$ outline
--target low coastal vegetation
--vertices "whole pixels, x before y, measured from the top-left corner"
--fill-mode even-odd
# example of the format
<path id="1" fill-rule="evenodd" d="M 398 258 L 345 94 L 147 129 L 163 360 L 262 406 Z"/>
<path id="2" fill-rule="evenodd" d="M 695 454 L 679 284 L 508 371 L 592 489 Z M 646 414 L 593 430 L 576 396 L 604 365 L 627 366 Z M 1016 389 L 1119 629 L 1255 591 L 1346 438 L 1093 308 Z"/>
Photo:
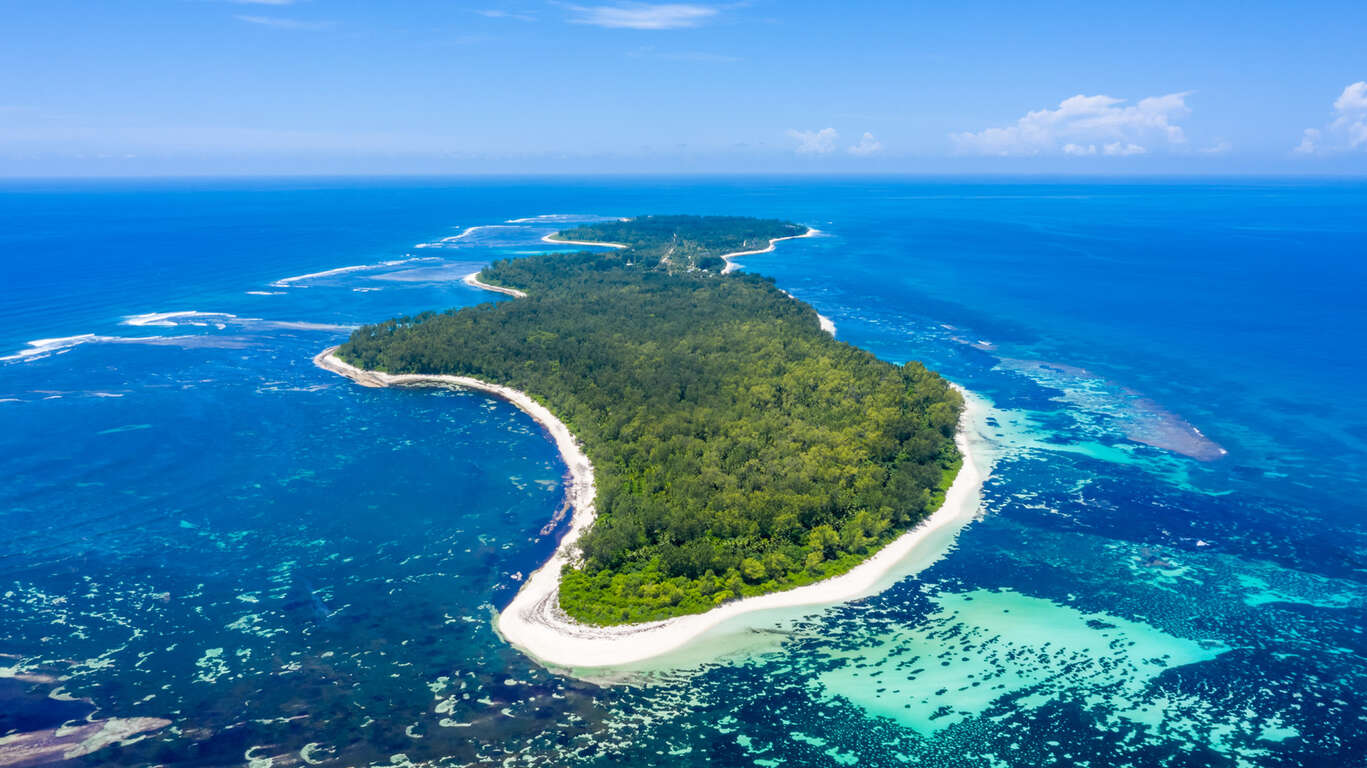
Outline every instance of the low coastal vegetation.
<path id="1" fill-rule="evenodd" d="M 582 559 L 562 574 L 560 606 L 577 620 L 600 625 L 632 623 L 704 611 L 732 599 L 791 588 L 844 573 L 937 508 L 961 461 L 953 439 L 963 401 L 947 382 L 915 361 L 896 366 L 823 333 L 814 310 L 755 274 L 720 275 L 723 253 L 766 247 L 769 239 L 800 234 L 806 229 L 790 223 L 743 218 L 653 216 L 560 232 L 559 239 L 609 241 L 629 246 L 610 253 L 563 253 L 498 261 L 479 274 L 482 282 L 524 290 L 528 297 L 397 319 L 358 329 L 336 354 L 358 367 L 397 373 L 456 374 L 512 386 L 546 404 L 582 441 L 595 470 L 597 519 L 582 541 Z"/>
<path id="2" fill-rule="evenodd" d="M 630 260 L 677 271 L 691 269 L 721 271 L 726 265 L 720 254 L 765 249 L 770 239 L 800 236 L 807 231 L 807 227 L 782 221 L 720 216 L 648 216 L 622 221 L 611 221 L 582 226 L 557 233 L 552 239 L 589 242 L 605 242 L 626 245 L 631 251 Z"/>

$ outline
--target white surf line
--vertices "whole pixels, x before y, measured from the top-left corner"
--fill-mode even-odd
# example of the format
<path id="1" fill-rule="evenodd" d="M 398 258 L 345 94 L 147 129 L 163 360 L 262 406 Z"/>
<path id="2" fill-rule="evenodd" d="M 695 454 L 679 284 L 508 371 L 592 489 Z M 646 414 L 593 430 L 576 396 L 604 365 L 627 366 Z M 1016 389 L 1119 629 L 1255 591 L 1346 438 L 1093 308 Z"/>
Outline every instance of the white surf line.
<path id="1" fill-rule="evenodd" d="M 221 342 L 217 344 L 204 342 L 213 342 L 215 336 L 203 335 L 148 336 L 111 336 L 89 333 L 72 336 L 32 340 L 25 343 L 27 347 L 12 354 L 0 357 L 0 362 L 7 362 L 40 359 L 55 354 L 63 354 L 80 345 L 93 343 L 106 344 L 142 344 L 156 346 L 174 346 L 180 344 L 198 343 L 198 346 L 229 346 Z M 234 337 L 229 337 L 224 341 L 232 341 Z"/>
<path id="2" fill-rule="evenodd" d="M 26 342 L 26 348 L 7 356 L 0 357 L 0 361 L 7 361 L 20 360 L 35 356 L 62 352 L 80 344 L 106 341 L 114 337 L 102 336 L 91 333 L 65 337 L 57 337 L 31 340 Z"/>
<path id="3" fill-rule="evenodd" d="M 173 327 L 184 324 L 205 326 L 213 325 L 221 330 L 225 328 L 225 322 L 238 319 L 236 315 L 229 313 L 190 310 L 156 313 L 149 313 L 126 316 L 120 324 L 134 327 L 157 326 Z"/>
<path id="4" fill-rule="evenodd" d="M 185 325 L 200 327 L 212 326 L 220 330 L 225 330 L 229 324 L 255 330 L 272 329 L 350 332 L 358 326 L 306 321 L 281 321 L 250 317 L 240 317 L 230 313 L 189 310 L 134 315 L 126 316 L 120 324 L 135 327 L 157 326 L 162 327 L 175 327 Z"/>
<path id="5" fill-rule="evenodd" d="M 528 295 L 520 290 L 498 286 L 482 282 L 478 278 L 480 270 L 463 277 L 462 282 L 472 287 L 508 295 L 517 298 L 524 298 Z"/>
<path id="6" fill-rule="evenodd" d="M 821 232 L 817 229 L 809 226 L 806 232 L 800 235 L 789 236 L 770 239 L 768 246 L 762 249 L 729 253 L 720 257 L 727 263 L 721 274 L 728 274 L 744 266 L 730 261 L 734 257 L 766 253 L 774 251 L 776 247 L 775 243 L 785 240 L 813 237 Z"/>
<path id="7" fill-rule="evenodd" d="M 475 232 L 481 229 L 492 228 L 517 228 L 504 224 L 488 224 L 486 225 L 477 225 L 468 227 L 463 231 L 457 235 L 445 237 L 437 241 L 437 244 L 453 242 L 463 239 Z M 419 247 L 430 247 L 433 243 L 427 243 Z"/>
<path id="8" fill-rule="evenodd" d="M 605 217 L 588 214 L 542 214 L 536 216 L 505 220 L 507 224 L 546 224 L 582 222 L 613 221 L 622 220 L 614 217 Z"/>
<path id="9" fill-rule="evenodd" d="M 346 266 L 317 272 L 283 278 L 269 283 L 269 287 L 286 288 L 297 282 L 316 278 L 333 276 L 353 272 L 380 269 L 420 261 L 433 260 L 439 257 L 409 257 L 404 259 L 390 260 L 372 264 Z"/>

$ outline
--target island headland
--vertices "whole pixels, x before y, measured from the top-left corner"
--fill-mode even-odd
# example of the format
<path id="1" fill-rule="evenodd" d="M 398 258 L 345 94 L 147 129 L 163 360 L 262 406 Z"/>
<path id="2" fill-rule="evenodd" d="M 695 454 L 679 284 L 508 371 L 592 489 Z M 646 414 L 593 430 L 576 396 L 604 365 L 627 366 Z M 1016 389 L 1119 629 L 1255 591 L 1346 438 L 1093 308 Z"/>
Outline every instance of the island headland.
<path id="1" fill-rule="evenodd" d="M 617 666 L 668 652 L 724 621 L 754 610 L 841 602 L 873 591 L 887 572 L 936 530 L 972 517 L 985 469 L 975 462 L 964 426 L 974 418 L 974 401 L 916 362 L 895 366 L 827 335 L 813 310 L 755 274 L 727 274 L 730 255 L 772 249 L 775 241 L 808 235 L 812 230 L 784 222 L 730 217 L 651 216 L 568 229 L 548 241 L 617 246 L 616 252 L 561 253 L 498 261 L 466 281 L 519 299 L 397 319 L 358 329 L 347 343 L 317 355 L 316 364 L 368 386 L 451 386 L 487 391 L 525 410 L 551 433 L 570 471 L 571 523 L 551 559 L 531 575 L 497 621 L 503 638 L 547 664 L 571 667 Z"/>

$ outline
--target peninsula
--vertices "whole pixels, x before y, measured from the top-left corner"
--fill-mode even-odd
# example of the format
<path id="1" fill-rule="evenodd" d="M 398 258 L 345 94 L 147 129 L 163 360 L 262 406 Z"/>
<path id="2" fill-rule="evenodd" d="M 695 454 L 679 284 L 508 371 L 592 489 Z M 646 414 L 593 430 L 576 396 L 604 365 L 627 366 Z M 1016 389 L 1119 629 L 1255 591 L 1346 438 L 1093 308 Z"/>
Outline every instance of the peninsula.
<path id="1" fill-rule="evenodd" d="M 527 410 L 553 433 L 571 469 L 572 524 L 554 558 L 530 579 L 508 611 L 540 612 L 594 633 L 702 613 L 762 595 L 796 590 L 845 575 L 915 528 L 943 503 L 964 458 L 954 439 L 965 401 L 958 391 L 916 362 L 896 366 L 824 333 L 814 310 L 755 274 L 725 274 L 731 254 L 768 249 L 774 241 L 806 235 L 808 228 L 786 222 L 733 217 L 652 216 L 570 229 L 547 241 L 618 245 L 612 252 L 557 253 L 495 262 L 468 281 L 521 298 L 440 313 L 430 312 L 359 328 L 342 346 L 319 356 L 319 364 L 369 385 L 444 384 L 488 390 Z"/>

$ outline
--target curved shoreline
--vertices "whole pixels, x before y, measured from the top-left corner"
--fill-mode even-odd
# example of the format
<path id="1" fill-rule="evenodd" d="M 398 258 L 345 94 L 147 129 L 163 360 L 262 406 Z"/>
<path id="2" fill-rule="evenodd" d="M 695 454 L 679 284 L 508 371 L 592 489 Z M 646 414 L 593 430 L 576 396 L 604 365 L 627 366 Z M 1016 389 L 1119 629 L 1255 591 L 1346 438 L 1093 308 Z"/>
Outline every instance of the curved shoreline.
<path id="1" fill-rule="evenodd" d="M 955 439 L 964 461 L 938 510 L 846 573 L 816 583 L 730 602 L 703 613 L 632 625 L 596 626 L 576 622 L 559 608 L 558 595 L 561 569 L 574 561 L 574 546 L 594 521 L 596 488 L 591 464 L 569 429 L 542 405 L 518 389 L 455 375 L 395 374 L 360 369 L 336 357 L 334 346 L 314 356 L 313 364 L 367 387 L 420 386 L 450 386 L 489 393 L 505 400 L 527 413 L 551 434 L 571 476 L 567 494 L 572 510 L 570 525 L 550 559 L 529 576 L 513 600 L 497 618 L 495 627 L 504 640 L 546 665 L 569 668 L 621 667 L 675 651 L 720 625 L 748 613 L 778 609 L 835 605 L 879 592 L 896 581 L 886 578 L 924 543 L 932 543 L 934 535 L 967 523 L 977 512 L 980 489 L 989 469 L 986 457 L 973 450 L 978 423 L 985 410 L 979 399 L 965 391 L 965 407 Z"/>
<path id="2" fill-rule="evenodd" d="M 571 476 L 566 496 L 572 511 L 570 524 L 551 557 L 528 577 L 511 602 L 495 619 L 495 629 L 505 641 L 547 666 L 576 669 L 621 667 L 672 653 L 719 626 L 746 614 L 799 607 L 819 607 L 842 603 L 882 591 L 897 580 L 892 575 L 920 549 L 936 545 L 937 534 L 950 536 L 973 518 L 978 509 L 982 484 L 990 469 L 990 460 L 972 449 L 983 433 L 978 425 L 986 408 L 979 399 L 961 388 L 966 404 L 954 439 L 964 459 L 938 510 L 847 572 L 813 584 L 729 602 L 703 613 L 632 625 L 598 626 L 579 623 L 560 609 L 558 595 L 563 566 L 576 562 L 575 545 L 596 519 L 594 469 L 570 429 L 531 396 L 519 390 L 468 377 L 433 374 L 392 374 L 361 369 L 338 358 L 332 346 L 312 358 L 315 365 L 369 387 L 412 386 L 449 386 L 488 393 L 505 400 L 527 413 L 551 434 Z M 480 282 L 475 272 L 464 279 L 466 285 L 524 298 L 525 292 Z M 771 239 L 768 249 L 728 254 L 724 257 L 773 251 L 777 241 L 811 236 L 819 231 L 811 227 L 802 235 Z M 547 242 L 625 247 L 619 244 L 552 240 L 546 235 Z M 738 266 L 727 260 L 727 272 Z"/>
<path id="3" fill-rule="evenodd" d="M 506 641 L 548 666 L 576 669 L 623 667 L 674 652 L 719 626 L 746 614 L 798 607 L 819 607 L 842 603 L 882 591 L 898 579 L 888 577 L 924 545 L 934 547 L 937 534 L 949 534 L 975 517 L 979 504 L 981 487 L 989 469 L 985 456 L 973 451 L 977 423 L 986 408 L 977 398 L 967 394 L 956 442 L 963 456 L 963 464 L 946 494 L 941 508 L 846 573 L 812 584 L 729 602 L 706 612 L 633 625 L 595 626 L 575 622 L 560 609 L 557 598 L 561 567 L 571 558 L 563 542 L 550 562 L 535 571 L 497 620 L 496 627 Z M 587 526 L 579 527 L 580 507 L 575 507 L 573 528 L 564 541 L 577 537 Z"/>
<path id="4" fill-rule="evenodd" d="M 462 278 L 462 282 L 467 285 L 476 288 L 499 293 L 511 296 L 515 298 L 524 298 L 528 295 L 520 290 L 489 284 L 478 280 L 478 276 L 482 270 L 472 273 Z"/>
<path id="5" fill-rule="evenodd" d="M 770 239 L 767 248 L 728 253 L 720 256 L 726 265 L 722 270 L 722 274 L 728 274 L 739 269 L 744 266 L 730 261 L 734 257 L 773 252 L 776 248 L 776 243 L 781 241 L 811 237 L 820 234 L 820 230 L 814 227 L 808 226 L 807 231 L 801 234 Z M 555 239 L 553 233 L 543 236 L 542 241 L 547 243 L 610 247 L 619 249 L 630 247 L 625 244 L 600 241 L 583 241 Z"/>
<path id="6" fill-rule="evenodd" d="M 567 494 L 572 510 L 570 526 L 551 559 L 535 573 L 540 573 L 570 549 L 592 522 L 595 516 L 593 504 L 596 493 L 592 466 L 577 440 L 565 424 L 557 419 L 550 411 L 527 394 L 515 389 L 468 377 L 430 374 L 392 374 L 362 369 L 345 362 L 334 354 L 339 347 L 333 346 L 313 357 L 313 363 L 320 368 L 348 378 L 362 386 L 376 388 L 401 386 L 447 386 L 484 392 L 505 400 L 526 413 L 550 433 L 569 471 L 570 479 Z M 558 586 L 559 567 L 555 567 L 554 575 Z"/>
<path id="7" fill-rule="evenodd" d="M 721 274 L 728 274 L 739 269 L 744 266 L 730 261 L 734 257 L 772 252 L 776 249 L 776 243 L 781 241 L 811 237 L 821 233 L 818 229 L 808 226 L 807 231 L 802 234 L 770 239 L 769 244 L 766 248 L 762 249 L 736 252 L 725 254 L 720 257 L 725 261 L 726 265 Z"/>

